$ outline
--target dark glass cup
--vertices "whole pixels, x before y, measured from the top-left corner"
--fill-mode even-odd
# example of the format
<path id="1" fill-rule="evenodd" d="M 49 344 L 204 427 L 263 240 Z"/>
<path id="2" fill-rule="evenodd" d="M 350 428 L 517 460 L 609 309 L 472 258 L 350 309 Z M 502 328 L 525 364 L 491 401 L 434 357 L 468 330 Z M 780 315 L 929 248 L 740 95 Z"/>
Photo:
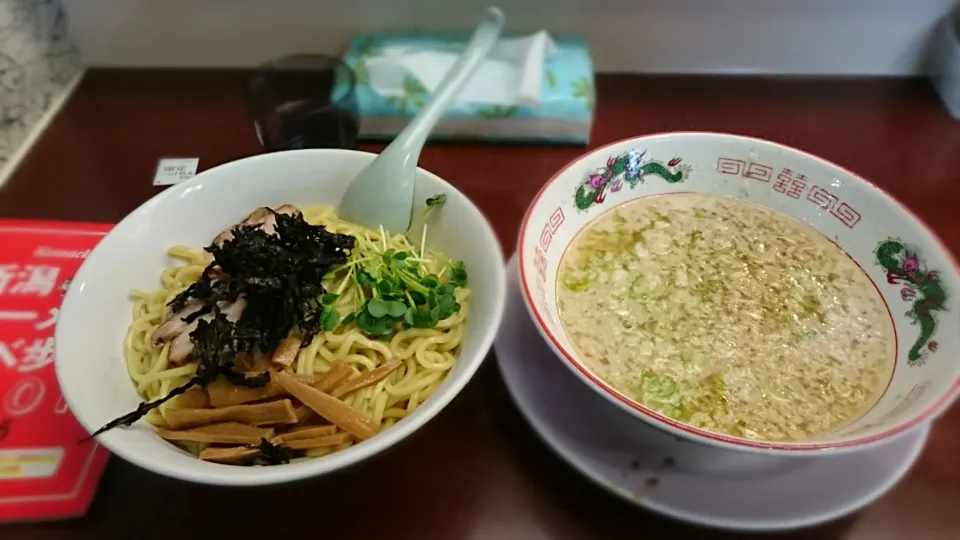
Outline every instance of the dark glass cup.
<path id="1" fill-rule="evenodd" d="M 352 70 L 339 59 L 322 55 L 299 54 L 271 61 L 257 69 L 249 82 L 248 97 L 253 115 L 256 135 L 265 152 L 307 148 L 332 148 L 355 149 L 359 129 L 359 120 L 355 94 L 356 78 Z"/>

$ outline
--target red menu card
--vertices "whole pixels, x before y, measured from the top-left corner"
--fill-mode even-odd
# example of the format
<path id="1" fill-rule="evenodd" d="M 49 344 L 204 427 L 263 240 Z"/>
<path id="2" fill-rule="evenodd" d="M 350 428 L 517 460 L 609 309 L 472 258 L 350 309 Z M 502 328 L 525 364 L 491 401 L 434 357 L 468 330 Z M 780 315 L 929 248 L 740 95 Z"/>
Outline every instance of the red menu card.
<path id="1" fill-rule="evenodd" d="M 53 519 L 81 515 L 87 511 L 109 453 L 92 440 L 79 443 L 88 434 L 69 411 L 58 387 L 53 364 L 54 329 L 63 295 L 71 280 L 86 256 L 112 226 L 108 225 L 60 222 L 0 220 L 0 521 Z"/>

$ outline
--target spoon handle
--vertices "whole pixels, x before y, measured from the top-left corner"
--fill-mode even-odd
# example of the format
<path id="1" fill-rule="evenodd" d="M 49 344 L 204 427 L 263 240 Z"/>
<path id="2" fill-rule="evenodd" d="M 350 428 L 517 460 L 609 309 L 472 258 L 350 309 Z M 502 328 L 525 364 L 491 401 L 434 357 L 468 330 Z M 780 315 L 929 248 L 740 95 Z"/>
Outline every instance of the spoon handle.
<path id="1" fill-rule="evenodd" d="M 445 76 L 443 80 L 423 109 L 398 136 L 396 146 L 403 149 L 404 153 L 409 152 L 417 156 L 427 138 L 448 107 L 467 83 L 498 40 L 504 24 L 504 14 L 496 7 L 488 7 L 483 21 L 477 27 L 466 48 Z"/>

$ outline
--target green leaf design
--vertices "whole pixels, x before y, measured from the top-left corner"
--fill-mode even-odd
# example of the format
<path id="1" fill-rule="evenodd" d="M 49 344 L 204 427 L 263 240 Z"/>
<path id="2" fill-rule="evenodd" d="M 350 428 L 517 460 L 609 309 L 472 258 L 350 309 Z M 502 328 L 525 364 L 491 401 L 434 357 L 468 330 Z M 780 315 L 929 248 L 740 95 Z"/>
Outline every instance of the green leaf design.
<path id="1" fill-rule="evenodd" d="M 504 107 L 504 106 L 495 105 L 485 109 L 478 109 L 476 114 L 482 118 L 489 119 L 511 117 L 516 115 L 518 108 L 515 106 Z"/>
<path id="2" fill-rule="evenodd" d="M 419 80 L 411 75 L 408 74 L 404 76 L 403 83 L 404 93 L 409 96 L 422 95 L 426 95 L 426 90 Z"/>
<path id="3" fill-rule="evenodd" d="M 557 83 L 556 76 L 554 72 L 550 69 L 546 69 L 545 74 L 546 83 L 549 89 L 555 88 Z"/>
<path id="4" fill-rule="evenodd" d="M 359 60 L 352 66 L 355 76 L 357 86 L 364 86 L 369 84 L 369 74 L 365 64 L 365 60 Z"/>
<path id="5" fill-rule="evenodd" d="M 586 76 L 582 76 L 571 82 L 574 98 L 583 101 L 588 109 L 593 112 L 595 104 L 595 94 L 592 82 L 586 77 Z"/>
<path id="6" fill-rule="evenodd" d="M 357 86 L 364 86 L 369 85 L 369 74 L 365 62 L 367 58 L 379 53 L 380 45 L 376 39 L 372 38 L 367 38 L 357 44 L 355 48 L 356 54 L 359 58 L 352 63 L 351 68 L 354 72 Z"/>
<path id="7" fill-rule="evenodd" d="M 374 54 L 379 49 L 379 45 L 376 39 L 372 38 L 367 38 L 361 42 L 356 46 L 357 51 L 361 56 L 368 57 Z"/>
<path id="8" fill-rule="evenodd" d="M 406 112 L 408 108 L 421 108 L 424 106 L 428 93 L 426 89 L 418 79 L 407 73 L 403 80 L 403 89 L 404 95 L 401 104 L 401 112 Z"/>

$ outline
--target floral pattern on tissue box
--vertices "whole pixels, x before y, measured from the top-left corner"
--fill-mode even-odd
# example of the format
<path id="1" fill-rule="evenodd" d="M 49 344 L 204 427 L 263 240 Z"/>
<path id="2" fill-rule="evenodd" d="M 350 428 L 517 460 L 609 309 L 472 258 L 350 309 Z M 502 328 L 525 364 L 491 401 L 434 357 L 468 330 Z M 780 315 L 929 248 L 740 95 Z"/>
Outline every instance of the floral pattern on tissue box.
<path id="1" fill-rule="evenodd" d="M 551 36 L 558 50 L 545 61 L 540 103 L 533 107 L 485 105 L 454 103 L 444 117 L 488 119 L 497 118 L 549 118 L 591 124 L 595 100 L 593 70 L 586 42 L 582 38 L 569 36 Z M 379 55 L 382 50 L 395 47 L 456 52 L 462 51 L 466 42 L 466 37 L 365 34 L 353 38 L 343 59 L 355 72 L 357 79 L 356 98 L 361 117 L 411 117 L 416 115 L 429 98 L 429 93 L 415 76 L 407 75 L 403 82 L 404 96 L 382 96 L 370 89 L 365 61 Z"/>

